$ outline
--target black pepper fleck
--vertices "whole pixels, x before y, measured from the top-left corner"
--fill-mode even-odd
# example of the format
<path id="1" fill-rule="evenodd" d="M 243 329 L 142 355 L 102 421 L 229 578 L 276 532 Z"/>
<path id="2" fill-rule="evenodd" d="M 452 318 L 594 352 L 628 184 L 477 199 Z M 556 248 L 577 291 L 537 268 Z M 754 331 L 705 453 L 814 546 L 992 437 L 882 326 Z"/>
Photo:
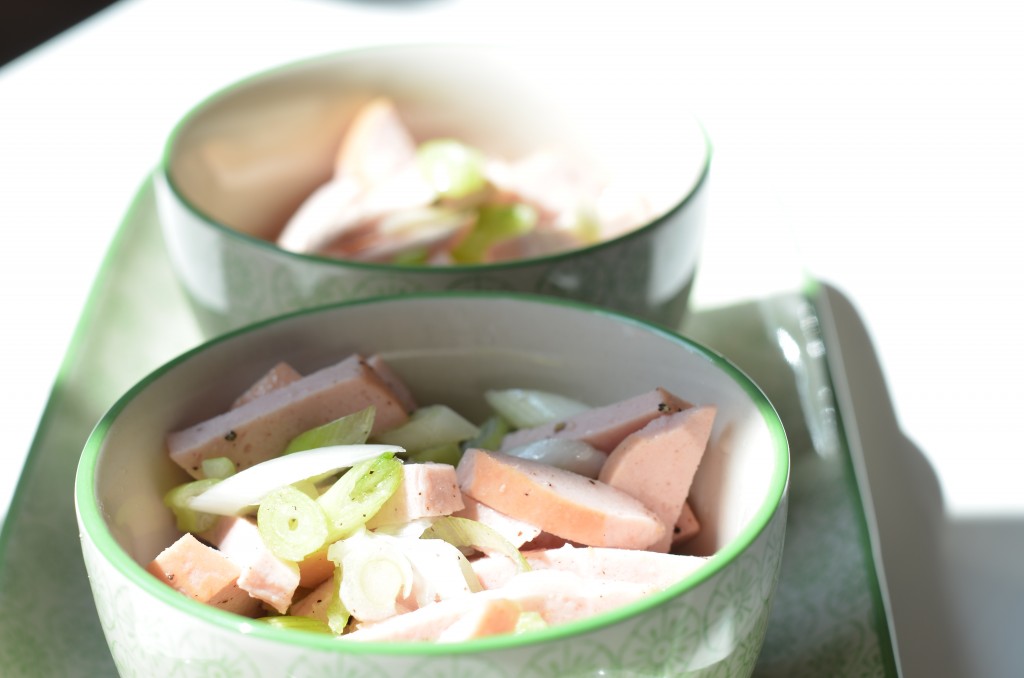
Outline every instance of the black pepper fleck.
<path id="1" fill-rule="evenodd" d="M 234 430 L 230 430 L 223 438 L 227 441 L 233 441 L 237 438 L 237 434 Z"/>
<path id="2" fill-rule="evenodd" d="M 659 402 L 658 407 L 657 406 L 658 411 L 663 413 L 667 412 L 671 409 L 667 403 L 661 402 L 660 404 Z"/>

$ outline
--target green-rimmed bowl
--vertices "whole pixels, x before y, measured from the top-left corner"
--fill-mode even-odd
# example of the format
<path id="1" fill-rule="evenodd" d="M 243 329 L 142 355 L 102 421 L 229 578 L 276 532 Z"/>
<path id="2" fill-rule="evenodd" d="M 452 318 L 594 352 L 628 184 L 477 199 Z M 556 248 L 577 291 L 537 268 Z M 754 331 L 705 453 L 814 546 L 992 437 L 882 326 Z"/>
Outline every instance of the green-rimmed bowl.
<path id="1" fill-rule="evenodd" d="M 786 523 L 789 458 L 786 436 L 775 410 L 755 384 L 722 357 L 658 326 L 590 306 L 544 296 L 497 293 L 436 293 L 365 300 L 298 312 L 222 336 L 173 360 L 137 384 L 101 419 L 87 443 L 77 473 L 75 495 L 84 558 L 103 629 L 119 671 L 126 676 L 368 676 L 679 676 L 695 670 L 721 676 L 749 675 L 761 647 L 780 565 Z M 600 406 L 661 386 L 696 404 L 716 404 L 719 414 L 689 499 L 704 525 L 691 548 L 710 557 L 708 563 L 677 584 L 646 599 L 588 619 L 531 633 L 450 644 L 412 643 L 353 643 L 317 634 L 275 628 L 194 602 L 147 573 L 143 566 L 179 535 L 160 499 L 166 490 L 187 478 L 165 453 L 165 433 L 226 410 L 237 395 L 278 360 L 286 360 L 305 373 L 354 353 L 380 353 L 409 384 L 421 403 L 446 402 L 474 419 L 486 412 L 481 393 L 490 388 L 527 387 L 562 393 Z"/>
<path id="2" fill-rule="evenodd" d="M 184 116 L 169 136 L 156 177 L 159 215 L 171 259 L 205 332 L 213 334 L 285 312 L 338 301 L 415 291 L 501 290 L 545 294 L 585 301 L 677 328 L 686 307 L 701 248 L 710 146 L 702 127 L 689 111 L 684 87 L 662 72 L 646 76 L 634 71 L 617 74 L 562 55 L 478 46 L 419 45 L 364 48 L 292 63 L 242 80 L 207 98 Z M 367 264 L 288 252 L 271 242 L 301 202 L 331 175 L 334 153 L 348 121 L 362 104 L 377 95 L 392 97 L 417 140 L 451 136 L 510 159 L 541 148 L 558 149 L 609 171 L 649 197 L 659 216 L 635 231 L 611 241 L 557 255 L 497 264 L 440 267 Z"/>

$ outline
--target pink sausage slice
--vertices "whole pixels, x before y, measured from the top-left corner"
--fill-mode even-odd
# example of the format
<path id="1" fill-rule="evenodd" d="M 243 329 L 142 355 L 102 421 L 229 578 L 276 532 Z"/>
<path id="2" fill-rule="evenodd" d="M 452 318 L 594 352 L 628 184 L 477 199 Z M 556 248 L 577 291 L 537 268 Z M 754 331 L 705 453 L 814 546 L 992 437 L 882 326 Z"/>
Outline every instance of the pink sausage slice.
<path id="1" fill-rule="evenodd" d="M 463 496 L 459 488 L 455 468 L 448 464 L 428 462 L 404 464 L 402 468 L 403 478 L 397 490 L 381 507 L 377 513 L 367 523 L 367 529 L 373 529 L 380 526 L 406 523 L 419 518 L 450 515 L 464 507 Z"/>
<path id="2" fill-rule="evenodd" d="M 333 600 L 335 593 L 334 580 L 333 576 L 326 579 L 302 598 L 294 603 L 289 611 L 289 615 L 308 617 L 326 623 L 328 618 L 327 611 L 328 606 Z"/>
<path id="3" fill-rule="evenodd" d="M 597 449 L 609 453 L 628 435 L 644 426 L 654 419 L 688 409 L 692 405 L 660 387 L 650 392 L 610 405 L 589 410 L 559 422 L 554 422 L 533 428 L 516 431 L 506 435 L 500 450 L 505 451 L 546 438 L 566 438 L 583 440 Z"/>
<path id="4" fill-rule="evenodd" d="M 171 459 L 196 478 L 201 476 L 202 459 L 225 456 L 233 460 L 238 469 L 244 469 L 280 454 L 293 437 L 305 431 L 373 405 L 376 410 L 373 433 L 403 424 L 409 418 L 395 395 L 359 355 L 353 355 L 338 364 L 325 368 L 266 394 L 239 407 L 188 428 L 170 433 L 166 439 Z"/>
<path id="5" fill-rule="evenodd" d="M 666 530 L 658 516 L 633 497 L 604 483 L 543 463 L 477 449 L 468 449 L 456 469 L 460 487 L 465 494 L 492 508 L 568 540 L 588 545 L 622 548 L 644 548 L 662 538 Z"/>
<path id="6" fill-rule="evenodd" d="M 584 578 L 636 583 L 650 585 L 659 590 L 675 584 L 705 564 L 707 560 L 702 557 L 653 552 L 651 551 L 565 545 L 559 548 L 521 552 L 533 570 L 555 570 L 569 572 Z M 474 560 L 471 564 L 484 589 L 493 589 L 504 585 L 516 575 L 516 569 L 510 559 L 494 556 L 487 556 Z"/>
<path id="7" fill-rule="evenodd" d="M 437 642 L 459 642 L 484 637 L 514 632 L 522 610 L 516 602 L 505 599 L 484 600 L 472 610 L 440 633 Z"/>
<path id="8" fill-rule="evenodd" d="M 202 543 L 190 534 L 186 533 L 149 563 L 146 568 L 153 575 L 176 590 L 198 601 L 227 611 L 246 616 L 255 616 L 261 608 L 260 603 L 239 587 L 237 582 L 241 569 L 224 555 L 215 549 Z"/>
<path id="9" fill-rule="evenodd" d="M 656 513 L 665 527 L 663 536 L 647 547 L 652 551 L 667 552 L 671 546 L 673 531 L 688 495 L 696 471 L 706 448 L 717 410 L 711 405 L 692 408 L 653 420 L 641 429 L 629 435 L 611 452 L 600 473 L 598 479 L 633 496 Z"/>
<path id="10" fill-rule="evenodd" d="M 378 354 L 374 354 L 367 359 L 366 364 L 374 370 L 381 379 L 395 395 L 407 413 L 412 413 L 418 408 L 417 403 L 409 387 L 382 357 Z"/>
<path id="11" fill-rule="evenodd" d="M 282 614 L 286 612 L 300 583 L 299 568 L 295 565 L 281 560 L 266 547 L 255 523 L 247 518 L 233 517 L 220 518 L 208 539 L 224 555 L 241 568 L 237 586 L 255 598 L 268 604 Z"/>
<path id="12" fill-rule="evenodd" d="M 236 399 L 230 409 L 235 409 L 263 395 L 301 379 L 302 375 L 287 363 L 281 362 L 273 367 L 248 389 Z"/>

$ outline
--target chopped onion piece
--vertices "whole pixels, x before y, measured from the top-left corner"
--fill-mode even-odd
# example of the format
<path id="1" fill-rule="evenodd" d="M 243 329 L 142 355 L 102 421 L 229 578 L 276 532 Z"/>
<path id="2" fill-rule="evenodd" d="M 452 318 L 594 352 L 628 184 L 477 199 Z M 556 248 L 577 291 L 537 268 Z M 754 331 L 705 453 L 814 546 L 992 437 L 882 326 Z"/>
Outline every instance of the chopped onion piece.
<path id="1" fill-rule="evenodd" d="M 418 408 L 404 424 L 379 434 L 374 438 L 377 442 L 401 446 L 410 452 L 420 451 L 451 443 L 457 443 L 478 435 L 480 429 L 446 405 L 431 405 Z"/>
<path id="2" fill-rule="evenodd" d="M 216 478 L 207 478 L 199 480 L 188 482 L 173 488 L 164 495 L 163 502 L 174 513 L 177 528 L 183 532 L 199 533 L 212 528 L 217 518 L 216 515 L 195 510 L 190 505 L 191 499 L 203 493 L 222 481 Z"/>
<path id="3" fill-rule="evenodd" d="M 391 445 L 346 445 L 319 448 L 295 453 L 271 459 L 241 471 L 221 481 L 206 491 L 190 500 L 187 505 L 194 510 L 223 515 L 240 515 L 251 507 L 259 504 L 265 496 L 275 489 L 332 471 L 349 467 L 360 462 L 375 458 L 385 452 L 405 452 L 401 448 Z"/>
<path id="4" fill-rule="evenodd" d="M 460 549 L 471 548 L 489 555 L 500 554 L 510 558 L 516 566 L 518 572 L 525 572 L 531 569 L 528 563 L 519 550 L 497 531 L 485 524 L 471 519 L 453 516 L 438 518 L 422 535 L 421 539 L 440 539 Z"/>
<path id="5" fill-rule="evenodd" d="M 603 465 L 607 459 L 607 455 L 584 441 L 565 438 L 545 438 L 505 451 L 509 455 L 540 462 L 592 478 L 597 478 Z"/>
<path id="6" fill-rule="evenodd" d="M 540 613 L 535 611 L 524 610 L 519 617 L 514 632 L 517 634 L 537 630 L 545 629 L 549 626 L 546 621 Z"/>
<path id="7" fill-rule="evenodd" d="M 481 191 L 487 186 L 483 170 L 483 155 L 476 149 L 453 139 L 435 139 L 421 143 L 416 152 L 416 162 L 422 174 L 440 197 L 452 199 L 463 198 Z"/>
<path id="8" fill-rule="evenodd" d="M 301 451 L 331 446 L 365 444 L 369 436 L 373 425 L 375 414 L 375 408 L 371 406 L 358 412 L 345 416 L 323 425 L 306 431 L 292 439 L 284 451 L 285 455 Z"/>
<path id="9" fill-rule="evenodd" d="M 505 435 L 510 431 L 508 422 L 502 416 L 496 415 L 487 419 L 480 427 L 478 435 L 473 438 L 466 441 L 462 444 L 463 449 L 477 448 L 492 451 L 499 451 Z"/>
<path id="10" fill-rule="evenodd" d="M 441 463 L 457 466 L 462 456 L 462 449 L 459 444 L 453 442 L 408 454 L 406 461 L 410 463 L 422 463 L 426 462 Z"/>
<path id="11" fill-rule="evenodd" d="M 570 417 L 590 409 L 590 406 L 576 400 L 560 395 L 537 390 L 519 389 L 506 389 L 485 391 L 485 398 L 493 409 L 517 429 L 530 428 Z"/>
<path id="12" fill-rule="evenodd" d="M 201 464 L 201 468 L 204 478 L 222 479 L 232 475 L 237 471 L 234 463 L 229 457 L 216 457 L 202 460 Z"/>
<path id="13" fill-rule="evenodd" d="M 413 570 L 409 560 L 399 547 L 390 540 L 358 538 L 351 545 L 346 540 L 337 543 L 341 546 L 340 570 L 343 574 L 339 589 L 340 600 L 352 616 L 362 621 L 381 621 L 401 612 L 397 606 L 399 600 L 411 596 L 414 579 Z"/>
<path id="14" fill-rule="evenodd" d="M 326 613 L 328 626 L 335 633 L 339 635 L 343 634 L 349 622 L 351 615 L 349 611 L 345 606 L 341 596 L 340 588 L 342 580 L 342 571 L 340 567 L 336 567 L 333 576 L 332 586 L 333 594 L 327 606 Z"/>
<path id="15" fill-rule="evenodd" d="M 297 616 L 285 615 L 283 616 L 273 616 L 258 618 L 258 620 L 266 623 L 277 628 L 309 632 L 330 634 L 332 630 L 327 623 L 313 618 L 302 616 Z"/>
<path id="16" fill-rule="evenodd" d="M 316 501 L 301 491 L 291 486 L 284 486 L 269 493 L 260 504 L 257 516 L 257 525 L 260 536 L 267 547 L 278 557 L 292 561 L 299 561 L 323 547 L 328 537 L 327 517 Z"/>
<path id="17" fill-rule="evenodd" d="M 371 459 L 356 464 L 318 498 L 317 502 L 327 516 L 329 529 L 329 541 L 335 541 L 350 536 L 378 512 L 381 507 L 396 491 L 403 479 L 402 462 L 388 452 Z"/>

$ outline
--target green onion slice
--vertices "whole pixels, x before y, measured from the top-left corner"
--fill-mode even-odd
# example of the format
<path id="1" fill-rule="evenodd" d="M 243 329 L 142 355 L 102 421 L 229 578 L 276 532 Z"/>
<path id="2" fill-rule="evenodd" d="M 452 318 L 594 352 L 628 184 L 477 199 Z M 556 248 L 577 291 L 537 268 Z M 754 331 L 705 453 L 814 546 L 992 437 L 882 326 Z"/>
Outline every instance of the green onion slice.
<path id="1" fill-rule="evenodd" d="M 536 227 L 538 216 L 535 209 L 524 203 L 482 205 L 479 209 L 476 223 L 472 231 L 467 234 L 452 251 L 453 258 L 459 263 L 480 263 L 487 260 L 490 249 L 501 242 L 525 235 Z"/>
<path id="2" fill-rule="evenodd" d="M 372 459 L 361 462 L 355 465 L 316 500 L 327 517 L 330 531 L 330 541 L 347 538 L 364 525 L 397 490 L 403 479 L 402 462 L 389 451 Z"/>
<path id="3" fill-rule="evenodd" d="M 275 489 L 375 458 L 385 452 L 398 453 L 405 452 L 402 448 L 391 445 L 344 445 L 318 448 L 273 458 L 239 472 L 223 480 L 189 501 L 190 509 L 223 515 L 240 515 L 253 506 L 260 504 L 264 497 Z"/>
<path id="4" fill-rule="evenodd" d="M 479 428 L 467 420 L 447 405 L 431 405 L 418 408 L 404 424 L 381 433 L 375 437 L 376 442 L 400 446 L 411 453 L 465 440 L 479 435 Z"/>
<path id="5" fill-rule="evenodd" d="M 510 429 L 509 423 L 504 418 L 499 415 L 495 415 L 485 420 L 480 427 L 479 434 L 475 437 L 464 442 L 462 445 L 463 450 L 473 448 L 494 451 L 500 450 L 502 441 Z"/>
<path id="6" fill-rule="evenodd" d="M 259 532 L 266 546 L 278 557 L 292 561 L 299 561 L 323 547 L 327 540 L 328 534 L 327 517 L 317 502 L 298 489 L 290 486 L 284 486 L 269 493 L 260 504 L 257 516 L 257 524 Z"/>
<path id="7" fill-rule="evenodd" d="M 175 487 L 164 495 L 163 502 L 171 510 L 175 517 L 177 528 L 183 532 L 199 533 L 212 528 L 217 520 L 217 515 L 195 510 L 189 505 L 192 498 L 202 494 L 222 480 L 215 478 L 209 478 L 189 482 Z"/>
<path id="8" fill-rule="evenodd" d="M 302 616 L 282 615 L 284 616 L 271 616 L 258 618 L 258 620 L 266 623 L 277 628 L 309 632 L 331 634 L 332 630 L 328 624 L 322 621 L 308 617 Z"/>
<path id="9" fill-rule="evenodd" d="M 453 139 L 435 139 L 422 143 L 418 148 L 416 154 L 416 162 L 423 175 L 441 198 L 454 199 L 463 198 L 483 190 L 487 186 L 484 174 L 484 157 L 478 150 Z"/>
<path id="10" fill-rule="evenodd" d="M 375 409 L 372 405 L 361 411 L 345 416 L 300 434 L 290 441 L 283 454 L 290 454 L 302 451 L 331 446 L 364 444 L 369 437 L 374 421 Z"/>
<path id="11" fill-rule="evenodd" d="M 432 525 L 423 532 L 421 539 L 440 539 L 460 549 L 474 549 L 489 555 L 502 555 L 511 559 L 516 566 L 518 572 L 526 572 L 531 569 L 525 558 L 517 548 L 494 529 L 480 522 L 465 518 L 453 516 L 447 516 L 435 520 Z"/>
<path id="12" fill-rule="evenodd" d="M 204 478 L 223 479 L 236 473 L 236 467 L 233 461 L 227 457 L 216 457 L 202 460 L 201 465 L 201 470 Z"/>
<path id="13" fill-rule="evenodd" d="M 557 394 L 538 390 L 522 389 L 505 389 L 485 391 L 485 399 L 491 407 L 517 429 L 534 427 L 568 418 L 581 413 L 592 408 L 582 402 Z"/>

